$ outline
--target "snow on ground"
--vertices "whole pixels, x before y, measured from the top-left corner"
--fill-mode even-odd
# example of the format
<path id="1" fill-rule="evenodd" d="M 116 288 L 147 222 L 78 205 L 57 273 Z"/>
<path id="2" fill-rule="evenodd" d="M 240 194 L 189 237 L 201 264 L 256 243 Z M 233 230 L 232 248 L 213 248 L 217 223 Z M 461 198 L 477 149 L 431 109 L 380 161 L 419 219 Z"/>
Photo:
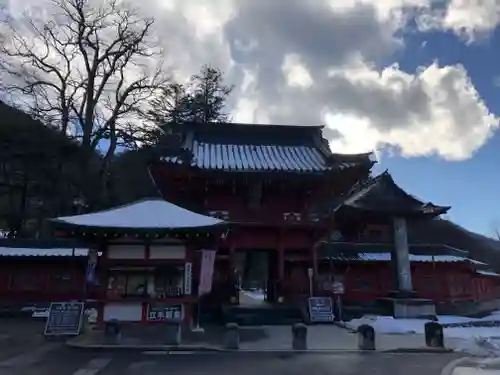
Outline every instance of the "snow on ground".
<path id="1" fill-rule="evenodd" d="M 354 319 L 346 323 L 349 328 L 355 329 L 362 324 L 367 324 L 372 325 L 376 332 L 392 334 L 417 333 L 424 333 L 424 325 L 430 320 L 422 319 L 395 319 L 390 316 L 371 316 L 367 315 L 359 319 Z M 500 339 L 500 327 L 454 327 L 452 328 L 445 328 L 445 334 L 450 337 L 470 337 L 470 335 L 477 336 L 489 332 L 494 332 Z M 482 318 L 473 318 L 461 316 L 443 315 L 438 316 L 438 322 L 442 324 L 463 323 L 467 323 L 496 320 L 500 321 L 500 311 L 496 311 Z M 469 333 L 465 335 L 464 330 Z"/>
<path id="2" fill-rule="evenodd" d="M 264 301 L 265 299 L 265 294 L 262 292 L 244 291 L 243 292 L 244 294 L 249 297 L 256 300 L 260 301 Z"/>
<path id="3" fill-rule="evenodd" d="M 500 327 L 451 327 L 449 328 L 444 328 L 444 336 L 450 338 L 463 339 L 454 350 L 476 356 L 496 357 L 500 357 Z M 349 328 L 356 329 L 362 324 L 367 324 L 372 326 L 377 333 L 390 334 L 424 334 L 424 325 L 430 320 L 422 319 L 395 319 L 389 316 L 365 316 L 359 319 L 354 319 L 345 323 Z M 481 318 L 473 318 L 458 316 L 438 316 L 438 321 L 443 324 L 478 322 L 483 321 L 500 320 L 500 311 L 496 311 L 488 316 Z"/>

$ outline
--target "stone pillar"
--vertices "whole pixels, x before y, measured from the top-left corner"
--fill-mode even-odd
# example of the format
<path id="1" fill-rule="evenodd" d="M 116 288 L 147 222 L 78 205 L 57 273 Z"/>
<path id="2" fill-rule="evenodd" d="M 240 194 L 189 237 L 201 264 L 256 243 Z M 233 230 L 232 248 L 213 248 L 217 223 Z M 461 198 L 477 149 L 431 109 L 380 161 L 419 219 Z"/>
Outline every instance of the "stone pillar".
<path id="1" fill-rule="evenodd" d="M 393 226 L 395 250 L 397 263 L 398 291 L 401 292 L 411 294 L 413 290 L 412 283 L 412 279 L 410 261 L 408 243 L 406 219 L 403 217 L 393 217 Z"/>

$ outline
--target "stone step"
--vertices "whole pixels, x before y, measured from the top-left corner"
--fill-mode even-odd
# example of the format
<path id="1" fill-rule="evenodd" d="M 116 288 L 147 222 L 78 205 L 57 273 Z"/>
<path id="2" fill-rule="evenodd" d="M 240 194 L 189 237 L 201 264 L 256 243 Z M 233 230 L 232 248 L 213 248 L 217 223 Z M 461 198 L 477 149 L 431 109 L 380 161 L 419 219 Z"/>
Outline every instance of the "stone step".
<path id="1" fill-rule="evenodd" d="M 257 308 L 236 306 L 234 307 L 226 307 L 224 310 L 224 322 L 235 322 L 241 325 L 247 326 L 266 325 L 288 325 L 304 321 L 300 309 L 293 307 L 286 307 L 280 306 L 264 308 Z"/>

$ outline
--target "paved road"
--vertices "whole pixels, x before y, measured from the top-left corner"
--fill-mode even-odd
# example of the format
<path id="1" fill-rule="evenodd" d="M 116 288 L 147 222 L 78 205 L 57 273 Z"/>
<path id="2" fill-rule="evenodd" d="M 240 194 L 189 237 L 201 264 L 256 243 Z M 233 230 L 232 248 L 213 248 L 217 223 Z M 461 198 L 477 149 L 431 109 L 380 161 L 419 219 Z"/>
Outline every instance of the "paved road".
<path id="1" fill-rule="evenodd" d="M 443 368 L 451 361 L 461 357 L 455 354 L 385 354 L 379 353 L 357 354 L 300 354 L 222 353 L 202 353 L 196 354 L 187 352 L 169 353 L 111 352 L 100 351 L 84 352 L 68 348 L 60 344 L 49 344 L 49 345 L 0 362 L 0 375 L 161 375 L 174 373 L 178 375 L 261 375 L 266 374 L 281 375 L 330 375 L 440 375 Z"/>

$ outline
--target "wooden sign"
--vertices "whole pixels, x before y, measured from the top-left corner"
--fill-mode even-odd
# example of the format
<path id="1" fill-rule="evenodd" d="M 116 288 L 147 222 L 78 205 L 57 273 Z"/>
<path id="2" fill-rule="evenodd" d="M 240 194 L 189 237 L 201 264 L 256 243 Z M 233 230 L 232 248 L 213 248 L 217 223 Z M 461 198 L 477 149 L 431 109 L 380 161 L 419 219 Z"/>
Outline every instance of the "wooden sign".
<path id="1" fill-rule="evenodd" d="M 44 334 L 47 336 L 78 335 L 80 332 L 84 308 L 84 302 L 58 302 L 56 303 L 51 303 L 49 309 L 48 317 L 46 323 Z"/>
<path id="2" fill-rule="evenodd" d="M 333 310 L 332 301 L 330 297 L 310 297 L 308 300 L 310 320 L 311 322 L 315 323 L 333 322 L 334 318 Z"/>

